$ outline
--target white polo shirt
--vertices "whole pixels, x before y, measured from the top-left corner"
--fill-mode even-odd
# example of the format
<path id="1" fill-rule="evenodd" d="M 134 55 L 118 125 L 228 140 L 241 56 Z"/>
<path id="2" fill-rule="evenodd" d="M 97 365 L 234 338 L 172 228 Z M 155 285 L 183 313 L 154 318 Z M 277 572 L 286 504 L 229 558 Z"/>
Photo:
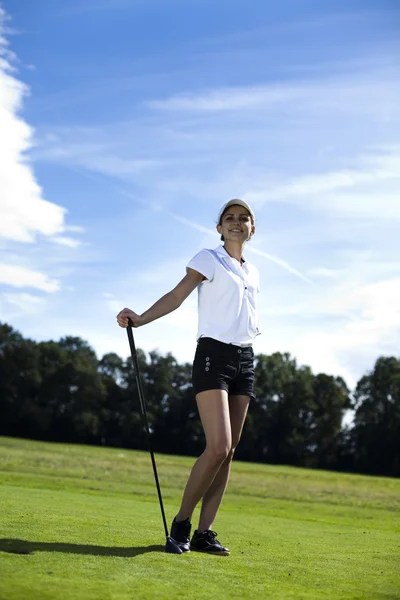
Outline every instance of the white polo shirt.
<path id="1" fill-rule="evenodd" d="M 221 244 L 215 250 L 207 249 L 202 250 L 188 263 L 187 267 L 196 270 L 207 278 L 198 286 L 198 327 L 197 340 L 201 337 L 210 337 L 222 342 L 245 346 L 252 344 L 255 337 L 259 334 L 258 323 L 257 297 L 259 292 L 259 274 L 257 268 L 246 261 L 242 265 L 228 254 Z"/>

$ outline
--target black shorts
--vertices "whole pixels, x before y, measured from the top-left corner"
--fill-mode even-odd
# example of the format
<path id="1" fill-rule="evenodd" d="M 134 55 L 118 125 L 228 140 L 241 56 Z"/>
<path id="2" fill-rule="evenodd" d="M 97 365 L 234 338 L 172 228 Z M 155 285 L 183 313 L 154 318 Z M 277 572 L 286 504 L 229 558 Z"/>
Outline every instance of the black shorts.
<path id="1" fill-rule="evenodd" d="M 251 346 L 241 347 L 221 342 L 211 338 L 201 337 L 198 342 L 192 369 L 192 378 L 193 390 L 195 395 L 203 391 L 214 389 L 219 389 L 227 391 L 229 395 L 245 395 L 255 398 L 254 387 L 254 352 Z"/>

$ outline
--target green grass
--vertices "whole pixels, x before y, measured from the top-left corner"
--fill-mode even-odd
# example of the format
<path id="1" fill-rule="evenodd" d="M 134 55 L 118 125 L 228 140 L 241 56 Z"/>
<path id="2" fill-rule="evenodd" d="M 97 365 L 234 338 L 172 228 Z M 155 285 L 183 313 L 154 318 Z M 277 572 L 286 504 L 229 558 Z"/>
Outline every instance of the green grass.
<path id="1" fill-rule="evenodd" d="M 193 552 L 179 556 L 163 553 L 164 534 L 150 460 L 148 453 L 104 448 L 44 443 L 0 437 L 0 600 L 140 600 L 182 597 L 188 599 L 233 599 L 360 600 L 400 599 L 400 480 L 333 473 L 287 467 L 234 462 L 230 484 L 215 525 L 221 541 L 232 549 L 229 557 L 208 556 Z M 169 524 L 177 510 L 185 482 L 194 459 L 158 455 L 156 459 Z"/>

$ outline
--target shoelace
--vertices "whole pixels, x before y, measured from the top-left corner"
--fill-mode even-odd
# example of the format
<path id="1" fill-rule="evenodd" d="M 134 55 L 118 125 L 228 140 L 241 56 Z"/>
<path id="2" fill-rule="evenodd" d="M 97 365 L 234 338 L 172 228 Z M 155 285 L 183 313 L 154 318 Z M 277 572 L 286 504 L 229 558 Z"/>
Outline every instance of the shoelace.
<path id="1" fill-rule="evenodd" d="M 217 533 L 211 530 L 209 530 L 204 534 L 208 542 L 209 541 L 211 543 L 216 543 L 220 544 L 220 543 L 217 538 Z"/>

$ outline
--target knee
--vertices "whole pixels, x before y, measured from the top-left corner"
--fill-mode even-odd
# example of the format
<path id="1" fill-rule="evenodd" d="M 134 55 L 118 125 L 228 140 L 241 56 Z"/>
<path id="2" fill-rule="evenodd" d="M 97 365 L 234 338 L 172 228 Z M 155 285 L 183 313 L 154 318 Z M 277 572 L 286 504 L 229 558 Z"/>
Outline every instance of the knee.
<path id="1" fill-rule="evenodd" d="M 229 455 L 231 451 L 229 444 L 221 444 L 214 446 L 205 448 L 210 460 L 214 464 L 220 464 L 226 460 Z"/>

